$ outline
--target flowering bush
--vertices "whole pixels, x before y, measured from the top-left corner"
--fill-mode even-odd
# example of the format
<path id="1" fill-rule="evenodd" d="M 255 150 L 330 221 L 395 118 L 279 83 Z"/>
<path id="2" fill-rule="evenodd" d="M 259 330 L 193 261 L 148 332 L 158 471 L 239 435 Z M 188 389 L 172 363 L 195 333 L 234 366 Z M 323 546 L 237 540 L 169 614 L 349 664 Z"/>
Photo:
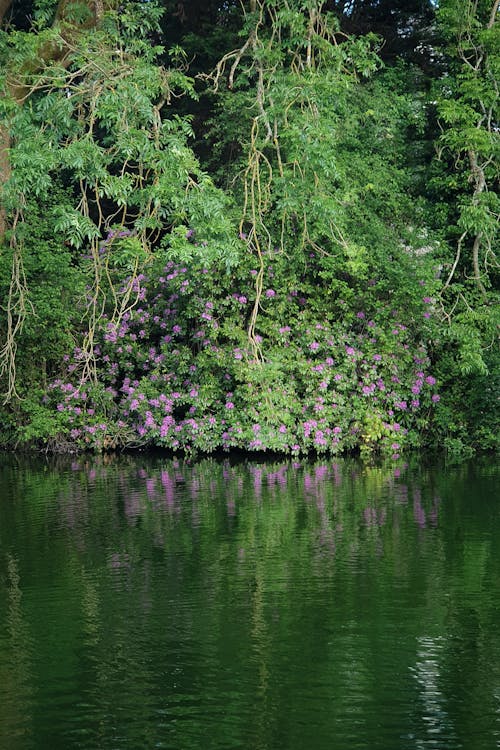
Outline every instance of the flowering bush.
<path id="1" fill-rule="evenodd" d="M 431 301 L 423 296 L 406 319 L 384 299 L 373 285 L 351 289 L 350 305 L 338 296 L 320 308 L 314 282 L 318 260 L 314 259 L 301 277 L 289 273 L 284 255 L 276 253 L 268 267 L 255 338 L 264 355 L 258 361 L 246 331 L 255 298 L 254 274 L 250 256 L 231 273 L 215 267 L 177 265 L 172 261 L 133 280 L 138 303 L 117 321 L 105 312 L 99 322 L 94 353 L 98 374 L 97 384 L 78 384 L 84 354 L 77 348 L 67 360 L 66 376 L 52 382 L 44 399 L 44 409 L 58 415 L 57 427 L 77 449 L 148 445 L 189 452 L 237 449 L 291 453 L 338 453 L 360 449 L 365 455 L 377 451 L 397 458 L 404 447 L 417 445 L 439 395 L 425 346 L 418 337 L 423 327 L 414 323 L 417 312 L 426 325 Z M 363 310 L 356 303 L 363 297 Z"/>

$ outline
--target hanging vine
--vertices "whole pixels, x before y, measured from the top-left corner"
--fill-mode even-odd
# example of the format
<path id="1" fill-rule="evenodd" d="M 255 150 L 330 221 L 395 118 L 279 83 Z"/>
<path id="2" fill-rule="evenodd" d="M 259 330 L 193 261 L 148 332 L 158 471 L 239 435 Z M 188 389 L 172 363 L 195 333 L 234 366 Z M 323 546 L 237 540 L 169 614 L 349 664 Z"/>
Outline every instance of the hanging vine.
<path id="1" fill-rule="evenodd" d="M 308 138 L 314 138 L 314 130 L 321 116 L 314 92 L 320 71 L 350 80 L 359 70 L 374 71 L 377 61 L 370 49 L 370 40 L 354 42 L 339 30 L 335 18 L 324 10 L 324 1 L 314 0 L 306 5 L 294 2 L 279 3 L 274 0 L 254 0 L 246 17 L 247 37 L 242 45 L 223 56 L 212 73 L 201 77 L 210 81 L 214 92 L 219 92 L 225 83 L 228 91 L 247 91 L 247 107 L 252 113 L 248 138 L 243 145 L 245 163 L 240 175 L 243 195 L 240 234 L 246 237 L 249 251 L 256 256 L 255 297 L 247 328 L 251 359 L 258 362 L 264 359 L 257 327 L 259 312 L 261 308 L 266 261 L 275 245 L 281 253 L 286 253 L 287 227 L 290 222 L 301 228 L 294 242 L 299 239 L 299 249 L 310 248 L 324 254 L 329 253 L 311 233 L 310 224 L 314 221 L 305 202 L 300 200 L 301 185 L 321 186 L 321 180 L 315 167 L 303 164 L 308 160 L 307 151 L 299 156 L 296 142 L 291 148 L 289 132 L 293 130 L 294 113 L 300 113 Z M 278 180 L 281 189 L 279 231 L 276 236 L 275 223 Z M 296 195 L 292 197 L 293 187 L 287 188 L 287 183 L 297 184 Z"/>

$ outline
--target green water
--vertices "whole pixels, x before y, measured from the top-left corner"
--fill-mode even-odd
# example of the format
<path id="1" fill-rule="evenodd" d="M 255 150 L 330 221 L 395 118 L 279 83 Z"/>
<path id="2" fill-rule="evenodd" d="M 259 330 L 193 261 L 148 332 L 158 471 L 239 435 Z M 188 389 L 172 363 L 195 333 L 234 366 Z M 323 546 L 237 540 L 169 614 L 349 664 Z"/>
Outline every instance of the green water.
<path id="1" fill-rule="evenodd" d="M 488 461 L 448 468 L 423 466 L 366 468 L 355 462 L 233 464 L 207 460 L 191 465 L 158 458 L 79 459 L 67 462 L 0 458 L 0 750 L 242 749 L 247 750 L 422 750 L 488 750 L 500 747 L 500 510 L 499 471 Z"/>

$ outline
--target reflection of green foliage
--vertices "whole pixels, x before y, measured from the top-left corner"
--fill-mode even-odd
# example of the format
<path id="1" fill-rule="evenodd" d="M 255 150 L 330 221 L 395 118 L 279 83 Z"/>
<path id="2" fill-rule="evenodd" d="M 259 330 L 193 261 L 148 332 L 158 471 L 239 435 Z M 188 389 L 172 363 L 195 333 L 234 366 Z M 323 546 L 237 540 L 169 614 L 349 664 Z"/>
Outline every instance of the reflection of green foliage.
<path id="1" fill-rule="evenodd" d="M 252 747 L 253 732 L 263 732 L 276 721 L 304 721 L 310 733 L 310 708 L 299 703 L 303 686 L 316 701 L 341 702 L 355 691 L 357 698 L 377 707 L 378 732 L 385 721 L 386 684 L 380 694 L 372 683 L 388 673 L 398 689 L 409 691 L 408 674 L 420 660 L 418 648 L 422 638 L 446 640 L 440 663 L 442 693 L 452 699 L 455 689 L 446 676 L 456 668 L 457 644 L 461 659 L 471 659 L 470 638 L 474 635 L 474 659 L 481 653 L 481 675 L 494 676 L 495 662 L 483 656 L 497 649 L 495 607 L 498 596 L 498 545 L 493 544 L 493 488 L 499 472 L 490 464 L 447 468 L 364 466 L 354 461 L 303 463 L 236 463 L 207 460 L 192 464 L 159 458 L 117 458 L 35 461 L 5 457 L 0 461 L 0 483 L 7 490 L 0 508 L 0 588 L 0 664 L 5 646 L 16 646 L 17 661 L 8 674 L 14 695 L 32 718 L 38 740 L 67 732 L 64 718 L 86 706 L 79 727 L 98 720 L 101 742 L 110 746 L 117 719 L 125 710 L 130 719 L 121 725 L 122 745 L 148 747 L 160 739 L 160 728 L 149 717 L 161 709 L 172 747 L 197 748 L 207 725 L 193 712 L 184 714 L 182 740 L 169 716 L 183 705 L 206 705 L 221 711 L 210 733 L 220 747 L 229 741 Z M 42 709 L 46 696 L 69 685 L 79 704 L 48 723 Z M 316 727 L 318 747 L 327 747 L 338 731 L 344 707 L 332 722 L 328 711 Z M 491 681 L 482 679 L 468 691 L 468 708 L 481 697 L 484 715 L 490 717 Z M 10 726 L 11 699 L 1 705 L 2 726 Z M 16 617 L 17 641 L 4 627 L 7 617 Z M 248 710 L 258 710 L 254 728 L 247 724 Z M 144 743 L 146 724 L 152 744 Z M 305 747 L 297 738 L 289 747 Z"/>

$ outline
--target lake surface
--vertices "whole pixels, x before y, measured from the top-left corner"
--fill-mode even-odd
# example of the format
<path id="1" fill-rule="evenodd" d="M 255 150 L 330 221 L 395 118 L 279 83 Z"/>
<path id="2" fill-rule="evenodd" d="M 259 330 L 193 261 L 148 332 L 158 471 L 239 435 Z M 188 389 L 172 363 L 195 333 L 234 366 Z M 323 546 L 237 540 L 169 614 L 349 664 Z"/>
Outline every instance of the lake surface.
<path id="1" fill-rule="evenodd" d="M 493 458 L 453 467 L 425 465 L 366 467 L 355 461 L 253 463 L 207 460 L 194 463 L 142 456 L 94 459 L 38 460 L 0 456 L 0 749 L 5 750 L 142 750 L 146 749 L 359 750 L 489 750 L 500 747 L 500 475 Z"/>

